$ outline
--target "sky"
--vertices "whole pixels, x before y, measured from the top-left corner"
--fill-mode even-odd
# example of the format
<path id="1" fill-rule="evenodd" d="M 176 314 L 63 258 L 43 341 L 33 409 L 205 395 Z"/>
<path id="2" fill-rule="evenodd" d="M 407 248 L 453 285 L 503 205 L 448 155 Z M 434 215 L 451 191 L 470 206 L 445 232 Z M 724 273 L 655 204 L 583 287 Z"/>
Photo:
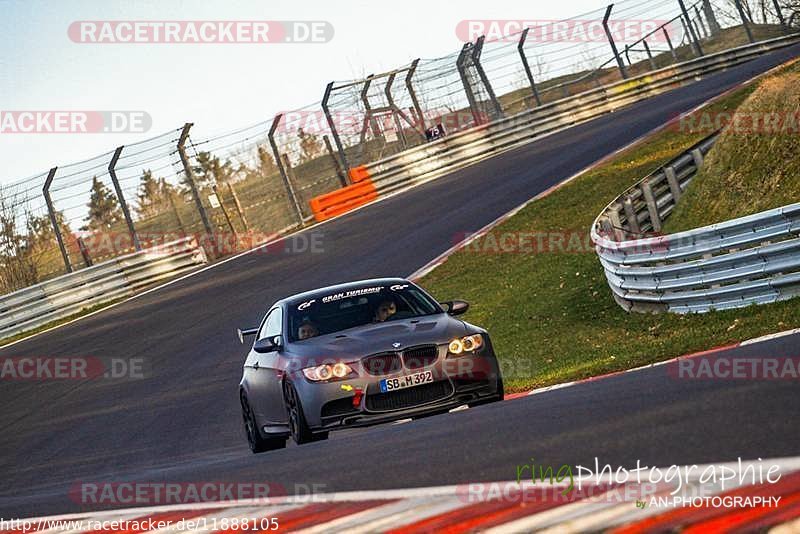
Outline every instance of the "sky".
<path id="1" fill-rule="evenodd" d="M 147 133 L 54 134 L 50 133 L 0 134 L 0 184 L 18 181 L 56 166 L 82 160 L 180 127 L 186 122 L 196 123 L 191 135 L 206 136 L 270 119 L 277 111 L 293 109 L 319 101 L 329 80 L 350 80 L 403 65 L 418 57 L 435 58 L 458 50 L 462 44 L 456 34 L 457 22 L 468 19 L 562 19 L 606 6 L 599 0 L 574 0 L 557 2 L 506 0 L 460 0 L 456 2 L 347 0 L 331 1 L 241 0 L 215 1 L 163 0 L 159 1 L 81 0 L 20 1 L 0 0 L 0 111 L 61 110 L 144 110 L 153 120 Z M 335 31 L 328 43 L 214 44 L 89 44 L 73 42 L 67 32 L 72 22 L 90 20 L 193 21 L 216 20 L 300 20 L 327 21 Z"/>

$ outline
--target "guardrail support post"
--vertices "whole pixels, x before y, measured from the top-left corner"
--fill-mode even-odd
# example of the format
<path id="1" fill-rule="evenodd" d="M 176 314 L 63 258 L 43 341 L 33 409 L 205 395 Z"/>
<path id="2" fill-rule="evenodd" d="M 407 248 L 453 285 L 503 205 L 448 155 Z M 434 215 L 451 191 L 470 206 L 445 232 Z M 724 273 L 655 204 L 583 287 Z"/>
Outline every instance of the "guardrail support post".
<path id="1" fill-rule="evenodd" d="M 698 38 L 694 31 L 691 19 L 686 8 L 684 0 L 678 0 L 679 5 L 683 16 L 683 21 L 684 25 L 692 43 L 693 49 L 698 57 L 703 56 L 704 54 Z"/>
<path id="2" fill-rule="evenodd" d="M 604 18 L 602 23 L 608 40 L 617 63 L 622 79 L 628 79 L 626 68 L 617 48 L 608 24 L 612 9 L 614 4 L 609 4 L 605 13 Z"/>
<path id="3" fill-rule="evenodd" d="M 194 174 L 187 156 L 185 148 L 185 143 L 189 135 L 189 132 L 194 123 L 186 123 L 184 126 L 180 136 L 177 148 L 184 170 L 186 177 L 186 181 L 190 188 L 191 193 L 198 210 L 205 230 L 209 239 L 211 239 L 213 245 L 213 229 L 211 225 L 196 184 Z"/>
<path id="4" fill-rule="evenodd" d="M 623 206 L 626 217 L 631 234 L 632 233 L 639 235 L 641 234 L 641 230 L 635 210 L 634 210 L 632 201 L 628 196 L 623 202 Z"/>
<path id="5" fill-rule="evenodd" d="M 704 161 L 702 151 L 701 153 L 700 149 L 696 149 L 691 152 L 691 153 L 695 166 L 698 170 L 700 169 Z"/>
<path id="6" fill-rule="evenodd" d="M 682 190 L 678 181 L 676 173 L 674 167 L 670 166 L 664 167 L 664 172 L 672 195 L 674 203 L 677 203 L 680 199 L 682 195 Z"/>
<path id="7" fill-rule="evenodd" d="M 333 88 L 334 82 L 330 82 L 326 87 L 321 105 L 332 134 L 335 143 L 340 156 L 341 162 L 345 175 L 347 175 L 349 171 L 349 166 L 343 146 L 334 121 L 330 112 L 328 102 Z"/>
<path id="8" fill-rule="evenodd" d="M 115 166 L 125 146 L 119 146 L 114 153 L 108 166 L 108 170 L 125 220 L 136 251 L 141 251 L 141 245 L 132 220 L 127 203 L 125 199 L 115 171 Z"/>
<path id="9" fill-rule="evenodd" d="M 655 197 L 649 181 L 645 180 L 642 184 L 641 188 L 645 201 L 652 227 L 654 232 L 660 232 L 662 228 L 662 224 Z"/>
<path id="10" fill-rule="evenodd" d="M 292 183 L 283 164 L 280 152 L 274 137 L 274 134 L 283 116 L 284 115 L 279 113 L 274 118 L 268 134 L 269 143 L 272 149 L 274 159 L 280 174 L 289 199 L 290 204 L 295 214 L 299 225 L 303 225 L 303 216 L 301 208 Z"/>
<path id="11" fill-rule="evenodd" d="M 526 27 L 521 34 L 521 36 L 517 46 L 521 61 L 530 85 L 537 106 L 541 106 L 541 99 L 525 53 L 524 48 L 525 42 L 530 28 Z"/>
<path id="12" fill-rule="evenodd" d="M 73 269 L 65 245 L 58 222 L 56 214 L 49 191 L 51 185 L 57 170 L 57 166 L 50 169 L 50 170 L 43 186 L 43 194 L 47 205 L 48 213 L 53 229 L 65 266 L 67 274 L 73 272 Z"/>
<path id="13" fill-rule="evenodd" d="M 472 50 L 472 56 L 473 62 L 495 110 L 497 118 L 502 118 L 504 114 L 503 110 L 497 98 L 489 80 L 482 66 L 480 61 L 483 45 L 486 37 L 482 35 L 477 40 L 475 45 Z"/>
<path id="14" fill-rule="evenodd" d="M 424 137 L 426 128 L 426 122 L 414 88 L 412 80 L 420 59 L 418 58 L 412 62 L 408 72 L 407 73 L 405 79 L 405 85 L 410 96 L 413 108 L 417 115 L 417 119 L 419 122 L 419 128 L 420 132 Z"/>
<path id="15" fill-rule="evenodd" d="M 463 85 L 473 118 L 475 126 L 481 124 L 480 115 L 477 106 L 476 100 L 467 76 L 465 62 L 469 52 L 472 47 L 472 43 L 465 43 L 460 52 L 456 62 L 456 66 Z"/>
<path id="16" fill-rule="evenodd" d="M 734 0 L 737 10 L 741 19 L 747 35 L 748 39 L 750 43 L 754 43 L 755 41 L 749 22 L 745 13 L 742 5 L 741 0 Z"/>

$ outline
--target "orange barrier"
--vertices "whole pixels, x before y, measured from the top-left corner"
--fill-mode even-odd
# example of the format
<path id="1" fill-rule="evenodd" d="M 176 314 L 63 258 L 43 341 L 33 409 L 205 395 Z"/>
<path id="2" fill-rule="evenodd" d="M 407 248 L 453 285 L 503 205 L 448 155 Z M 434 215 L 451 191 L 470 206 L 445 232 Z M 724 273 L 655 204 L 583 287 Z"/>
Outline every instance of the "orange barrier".
<path id="1" fill-rule="evenodd" d="M 315 197 L 308 202 L 317 221 L 322 221 L 343 213 L 345 213 L 357 207 L 368 203 L 378 198 L 377 190 L 371 179 L 367 177 L 351 185 L 332 192 Z"/>
<path id="2" fill-rule="evenodd" d="M 353 184 L 362 182 L 362 181 L 370 179 L 371 176 L 366 166 L 362 166 L 351 168 L 349 172 L 350 180 Z"/>

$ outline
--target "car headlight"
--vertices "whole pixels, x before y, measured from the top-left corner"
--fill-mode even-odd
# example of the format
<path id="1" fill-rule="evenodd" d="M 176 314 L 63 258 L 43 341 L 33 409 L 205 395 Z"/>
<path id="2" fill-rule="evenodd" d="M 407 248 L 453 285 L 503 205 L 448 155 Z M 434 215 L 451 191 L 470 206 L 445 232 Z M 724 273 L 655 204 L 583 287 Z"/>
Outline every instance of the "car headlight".
<path id="1" fill-rule="evenodd" d="M 457 338 L 451 341 L 448 346 L 448 352 L 453 355 L 459 355 L 463 353 L 475 352 L 481 349 L 485 343 L 481 334 L 475 334 L 459 338 Z"/>
<path id="2" fill-rule="evenodd" d="M 302 371 L 306 378 L 312 381 L 325 381 L 342 379 L 353 373 L 353 369 L 347 364 L 340 362 L 332 365 L 326 364 L 313 367 L 305 368 Z"/>

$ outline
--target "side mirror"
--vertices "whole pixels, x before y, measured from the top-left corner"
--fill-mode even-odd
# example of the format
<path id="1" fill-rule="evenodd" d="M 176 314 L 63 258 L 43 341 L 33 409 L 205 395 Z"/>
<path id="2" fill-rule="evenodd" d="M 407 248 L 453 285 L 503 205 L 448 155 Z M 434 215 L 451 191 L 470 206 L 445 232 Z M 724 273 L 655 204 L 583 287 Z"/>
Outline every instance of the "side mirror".
<path id="1" fill-rule="evenodd" d="M 277 351 L 281 346 L 281 340 L 280 336 L 272 336 L 274 337 L 260 339 L 256 341 L 253 347 L 253 350 L 259 353 L 267 353 Z"/>
<path id="2" fill-rule="evenodd" d="M 454 300 L 441 303 L 445 310 L 449 315 L 455 316 L 463 314 L 467 311 L 469 307 L 469 303 L 465 301 L 461 300 Z"/>
<path id="3" fill-rule="evenodd" d="M 241 344 L 244 344 L 244 337 L 258 334 L 258 329 L 256 326 L 255 328 L 237 329 L 237 335 L 239 340 Z"/>

